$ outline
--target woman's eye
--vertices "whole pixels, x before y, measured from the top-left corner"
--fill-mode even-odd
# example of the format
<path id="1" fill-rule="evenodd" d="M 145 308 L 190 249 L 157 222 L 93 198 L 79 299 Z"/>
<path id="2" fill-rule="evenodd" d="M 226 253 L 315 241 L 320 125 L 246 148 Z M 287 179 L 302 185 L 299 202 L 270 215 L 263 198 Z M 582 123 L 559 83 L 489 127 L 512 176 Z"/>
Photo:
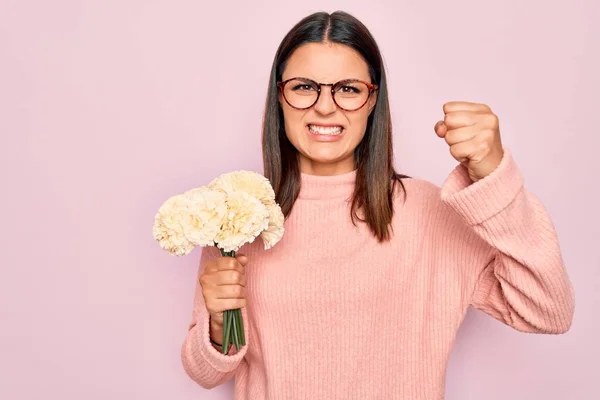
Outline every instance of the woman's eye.
<path id="1" fill-rule="evenodd" d="M 313 87 L 310 85 L 306 84 L 304 85 L 297 85 L 293 87 L 293 90 L 296 91 L 308 91 L 313 90 Z"/>
<path id="2" fill-rule="evenodd" d="M 343 93 L 360 93 L 360 91 L 358 88 L 351 86 L 344 86 L 340 87 L 339 91 Z"/>

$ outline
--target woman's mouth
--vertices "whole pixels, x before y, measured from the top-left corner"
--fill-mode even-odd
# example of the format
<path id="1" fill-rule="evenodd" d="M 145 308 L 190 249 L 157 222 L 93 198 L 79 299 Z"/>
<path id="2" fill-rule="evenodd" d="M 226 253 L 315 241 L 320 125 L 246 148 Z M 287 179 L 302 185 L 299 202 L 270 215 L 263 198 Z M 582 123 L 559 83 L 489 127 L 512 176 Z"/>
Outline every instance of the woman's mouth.
<path id="1" fill-rule="evenodd" d="M 307 128 L 308 133 L 311 138 L 316 141 L 321 142 L 334 142 L 340 140 L 344 135 L 345 129 L 340 125 L 332 125 L 326 126 L 309 124 Z"/>
<path id="2" fill-rule="evenodd" d="M 341 134 L 343 130 L 343 126 L 323 126 L 315 125 L 309 124 L 311 125 L 308 125 L 309 130 L 312 134 L 319 135 L 333 136 L 337 136 Z"/>

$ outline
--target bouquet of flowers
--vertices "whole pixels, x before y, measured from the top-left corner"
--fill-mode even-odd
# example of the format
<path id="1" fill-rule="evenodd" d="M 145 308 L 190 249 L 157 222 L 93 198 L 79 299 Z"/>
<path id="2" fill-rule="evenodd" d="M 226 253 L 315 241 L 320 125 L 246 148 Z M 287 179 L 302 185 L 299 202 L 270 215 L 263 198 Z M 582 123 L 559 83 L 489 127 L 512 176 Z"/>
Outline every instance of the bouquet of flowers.
<path id="1" fill-rule="evenodd" d="M 284 216 L 280 207 L 276 202 L 274 190 L 266 177 L 252 171 L 235 171 L 221 175 L 208 184 L 171 197 L 162 204 L 155 216 L 153 228 L 153 237 L 163 249 L 175 256 L 188 255 L 195 247 L 215 246 L 219 248 L 222 255 L 234 257 L 237 250 L 245 244 L 253 242 L 258 236 L 263 240 L 265 249 L 271 248 L 282 238 L 284 231 Z M 240 309 L 224 311 L 223 354 L 227 354 L 231 343 L 239 350 L 240 345 L 245 345 L 243 322 Z"/>

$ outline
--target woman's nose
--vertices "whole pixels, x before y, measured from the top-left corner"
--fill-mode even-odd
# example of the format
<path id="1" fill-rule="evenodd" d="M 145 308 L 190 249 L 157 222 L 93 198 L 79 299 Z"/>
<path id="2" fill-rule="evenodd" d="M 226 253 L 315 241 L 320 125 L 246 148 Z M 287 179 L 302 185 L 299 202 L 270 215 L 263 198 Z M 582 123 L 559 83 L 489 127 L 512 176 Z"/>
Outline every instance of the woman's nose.
<path id="1" fill-rule="evenodd" d="M 331 90 L 322 90 L 318 100 L 314 107 L 316 111 L 323 115 L 327 115 L 332 113 L 336 111 L 337 107 L 334 101 Z"/>

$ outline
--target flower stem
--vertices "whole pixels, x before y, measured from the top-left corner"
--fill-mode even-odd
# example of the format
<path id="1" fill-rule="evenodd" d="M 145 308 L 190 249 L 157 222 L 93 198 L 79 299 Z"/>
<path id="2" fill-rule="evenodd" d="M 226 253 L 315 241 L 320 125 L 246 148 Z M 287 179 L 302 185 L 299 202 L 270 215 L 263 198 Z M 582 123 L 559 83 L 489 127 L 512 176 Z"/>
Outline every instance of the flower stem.
<path id="1" fill-rule="evenodd" d="M 243 321 L 240 308 L 235 310 L 228 310 L 224 311 L 223 348 L 223 354 L 228 354 L 229 346 L 233 343 L 238 351 L 241 343 L 242 346 L 246 345 Z M 235 251 L 225 251 L 219 248 L 222 256 L 227 257 L 235 257 Z"/>
<path id="2" fill-rule="evenodd" d="M 231 332 L 230 313 L 227 309 L 223 314 L 224 323 L 223 336 L 223 345 L 222 350 L 223 354 L 227 354 L 229 349 L 230 343 Z"/>
<path id="3" fill-rule="evenodd" d="M 234 310 L 231 314 L 231 316 L 233 331 L 232 336 L 234 345 L 237 351 L 239 351 L 239 333 L 237 327 L 237 320 L 236 313 Z"/>
<path id="4" fill-rule="evenodd" d="M 239 334 L 239 341 L 242 346 L 246 346 L 245 337 L 245 333 L 244 329 L 242 313 L 241 314 L 241 309 L 238 309 L 235 311 L 237 319 L 237 324 L 236 326 L 238 330 Z"/>

